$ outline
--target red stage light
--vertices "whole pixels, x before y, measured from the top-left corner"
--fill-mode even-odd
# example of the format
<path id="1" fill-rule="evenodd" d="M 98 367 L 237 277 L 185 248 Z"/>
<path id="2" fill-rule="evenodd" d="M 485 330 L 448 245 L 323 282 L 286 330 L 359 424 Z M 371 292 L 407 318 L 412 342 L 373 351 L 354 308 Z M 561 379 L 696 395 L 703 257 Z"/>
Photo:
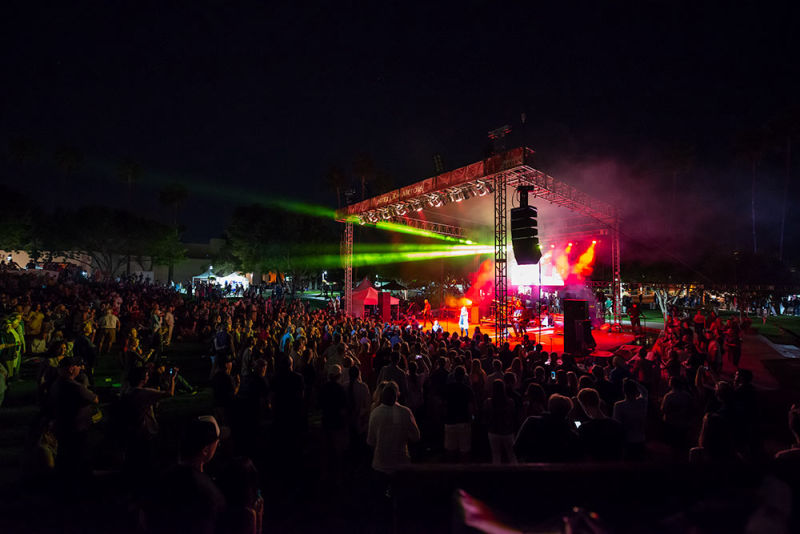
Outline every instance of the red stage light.
<path id="1" fill-rule="evenodd" d="M 596 239 L 595 241 L 594 239 L 592 242 L 593 245 L 597 243 Z"/>

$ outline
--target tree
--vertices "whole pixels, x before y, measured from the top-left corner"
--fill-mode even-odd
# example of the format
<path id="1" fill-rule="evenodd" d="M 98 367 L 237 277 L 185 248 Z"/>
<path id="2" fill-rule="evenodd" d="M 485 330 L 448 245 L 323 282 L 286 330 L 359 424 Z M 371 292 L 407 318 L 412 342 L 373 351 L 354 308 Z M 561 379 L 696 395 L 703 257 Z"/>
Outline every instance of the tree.
<path id="1" fill-rule="evenodd" d="M 0 196 L 3 200 L 4 207 L 0 212 L 0 250 L 22 250 L 27 248 L 34 236 L 33 227 L 38 215 L 38 209 L 27 196 L 5 186 L 0 185 Z"/>
<path id="2" fill-rule="evenodd" d="M 67 195 L 71 179 L 73 179 L 75 175 L 83 166 L 83 156 L 78 148 L 70 146 L 63 146 L 54 151 L 53 158 L 60 172 L 60 184 L 63 195 Z"/>
<path id="3" fill-rule="evenodd" d="M 348 185 L 348 181 L 342 169 L 334 165 L 329 168 L 326 174 L 325 179 L 326 185 L 336 194 L 337 202 L 337 207 L 342 208 L 342 194 L 344 190 Z"/>
<path id="4" fill-rule="evenodd" d="M 40 155 L 40 146 L 35 140 L 24 137 L 16 137 L 9 140 L 8 147 L 11 161 L 22 167 L 23 167 L 38 160 Z"/>
<path id="5" fill-rule="evenodd" d="M 178 238 L 177 230 L 164 224 L 149 220 L 126 211 L 100 206 L 88 206 L 69 212 L 63 211 L 56 213 L 48 227 L 50 234 L 43 237 L 42 244 L 48 250 L 62 251 L 71 258 L 100 271 L 107 277 L 114 276 L 125 262 L 130 262 L 130 256 L 138 256 L 142 265 L 148 259 L 151 267 L 155 264 L 174 263 L 184 258 L 185 252 Z"/>
<path id="6" fill-rule="evenodd" d="M 293 286 L 298 287 L 318 267 L 314 262 L 322 245 L 331 245 L 337 242 L 336 226 L 333 221 L 281 210 L 256 204 L 247 206 L 241 206 L 236 209 L 226 230 L 230 253 L 241 269 L 248 271 L 276 271 L 292 277 Z"/>
<path id="7" fill-rule="evenodd" d="M 118 179 L 127 186 L 129 209 L 132 205 L 132 199 L 133 187 L 141 178 L 142 172 L 142 168 L 140 164 L 130 158 L 126 158 L 121 161 L 117 167 L 116 171 Z"/>
<path id="8" fill-rule="evenodd" d="M 172 209 L 172 225 L 177 227 L 177 215 L 179 209 L 188 196 L 188 190 L 183 184 L 177 183 L 173 183 L 162 188 L 159 192 L 159 202 L 162 206 Z"/>
<path id="9" fill-rule="evenodd" d="M 128 209 L 133 210 L 133 185 L 141 179 L 142 171 L 141 165 L 129 158 L 121 160 L 117 168 L 117 175 L 120 181 L 127 185 L 128 201 Z M 126 263 L 126 274 L 130 275 L 130 255 L 128 253 Z"/>

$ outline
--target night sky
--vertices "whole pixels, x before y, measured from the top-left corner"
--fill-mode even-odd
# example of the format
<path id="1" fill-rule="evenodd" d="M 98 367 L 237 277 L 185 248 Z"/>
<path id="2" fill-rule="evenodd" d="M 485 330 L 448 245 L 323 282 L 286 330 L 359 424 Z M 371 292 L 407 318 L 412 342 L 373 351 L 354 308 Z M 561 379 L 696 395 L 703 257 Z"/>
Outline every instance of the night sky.
<path id="1" fill-rule="evenodd" d="M 125 189 L 114 177 L 114 169 L 124 157 L 140 163 L 144 174 L 136 189 L 137 210 L 158 217 L 157 189 L 173 181 L 200 182 L 242 192 L 243 203 L 252 193 L 285 196 L 335 206 L 335 196 L 323 181 L 331 164 L 348 169 L 359 154 L 368 154 L 398 187 L 434 174 L 433 156 L 440 153 L 447 170 L 485 157 L 488 130 L 507 123 L 515 129 L 508 146 L 530 145 L 539 155 L 542 169 L 615 201 L 664 207 L 671 185 L 670 154 L 691 146 L 694 162 L 681 176 L 679 200 L 689 202 L 682 215 L 706 211 L 702 226 L 724 226 L 731 246 L 749 246 L 750 164 L 738 156 L 737 140 L 799 107 L 798 4 L 747 3 L 747 7 L 698 7 L 702 2 L 587 2 L 556 3 L 467 1 L 455 3 L 357 2 L 281 2 L 163 1 L 67 2 L 46 10 L 33 1 L 2 3 L 3 44 L 0 135 L 6 155 L 1 166 L 3 182 L 28 192 L 47 208 L 64 202 L 125 204 Z M 775 247 L 784 176 L 784 153 L 770 145 L 759 163 L 758 221 L 763 247 Z M 192 193 L 179 215 L 189 241 L 221 235 L 235 203 Z M 61 190 L 51 154 L 65 145 L 81 150 L 85 163 Z M 13 160 L 9 142 L 27 138 L 40 147 L 39 159 L 23 166 Z M 797 235 L 796 215 L 787 228 L 787 240 Z M 680 231 L 691 232 L 697 227 L 687 221 Z"/>

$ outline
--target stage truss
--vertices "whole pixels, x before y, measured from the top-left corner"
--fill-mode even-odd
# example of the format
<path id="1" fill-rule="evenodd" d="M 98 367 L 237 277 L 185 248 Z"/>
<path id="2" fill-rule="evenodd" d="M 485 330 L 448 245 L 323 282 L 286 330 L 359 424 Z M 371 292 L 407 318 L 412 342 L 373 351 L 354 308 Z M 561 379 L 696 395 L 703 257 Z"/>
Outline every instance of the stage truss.
<path id="1" fill-rule="evenodd" d="M 449 202 L 459 202 L 472 197 L 482 197 L 494 193 L 495 215 L 495 325 L 499 341 L 505 340 L 508 308 L 507 263 L 507 186 L 533 186 L 532 196 L 582 215 L 586 217 L 580 229 L 576 228 L 575 237 L 597 232 L 611 237 L 612 294 L 614 325 L 619 328 L 621 321 L 621 300 L 619 216 L 616 208 L 544 173 L 533 167 L 534 150 L 526 148 L 516 148 L 469 165 L 363 201 L 337 211 L 337 219 L 345 223 L 345 235 L 343 239 L 343 264 L 345 271 L 345 299 L 347 312 L 352 312 L 352 274 L 353 222 L 372 223 L 384 220 L 407 224 L 406 214 L 441 206 Z M 452 236 L 457 232 L 463 237 L 463 229 L 441 225 L 448 228 L 436 228 L 438 223 L 427 223 L 426 230 Z M 541 234 L 539 242 L 546 243 L 550 238 Z"/>

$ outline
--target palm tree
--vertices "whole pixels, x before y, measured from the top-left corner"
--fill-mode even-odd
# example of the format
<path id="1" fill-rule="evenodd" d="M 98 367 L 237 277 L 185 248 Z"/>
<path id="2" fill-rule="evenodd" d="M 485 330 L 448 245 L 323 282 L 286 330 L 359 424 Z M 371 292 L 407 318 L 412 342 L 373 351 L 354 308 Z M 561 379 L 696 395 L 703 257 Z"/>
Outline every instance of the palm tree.
<path id="1" fill-rule="evenodd" d="M 10 159 L 21 166 L 25 166 L 30 163 L 35 161 L 39 158 L 40 150 L 40 146 L 35 140 L 22 137 L 17 137 L 9 140 L 8 147 Z"/>
<path id="2" fill-rule="evenodd" d="M 117 168 L 117 176 L 119 180 L 127 185 L 128 193 L 128 200 L 129 208 L 132 208 L 132 197 L 134 184 L 140 180 L 142 173 L 142 166 L 130 158 L 126 158 L 120 162 Z"/>
<path id="3" fill-rule="evenodd" d="M 177 228 L 177 215 L 180 208 L 188 195 L 188 190 L 183 184 L 177 183 L 172 183 L 159 190 L 158 196 L 159 202 L 162 206 L 172 209 L 172 225 Z"/>
<path id="4" fill-rule="evenodd" d="M 57 166 L 61 172 L 61 185 L 63 194 L 67 193 L 69 179 L 73 177 L 83 166 L 83 156 L 81 152 L 78 148 L 71 146 L 61 146 L 53 153 L 53 158 Z"/>
<path id="5" fill-rule="evenodd" d="M 128 209 L 133 213 L 133 185 L 140 180 L 142 173 L 142 169 L 140 165 L 129 157 L 121 161 L 117 168 L 117 176 L 119 180 L 127 185 L 128 193 Z M 131 260 L 130 252 L 128 253 L 126 260 L 126 274 L 130 276 Z"/>
<path id="6" fill-rule="evenodd" d="M 372 182 L 376 174 L 376 168 L 374 162 L 370 156 L 364 152 L 356 156 L 352 165 L 354 174 L 359 180 L 361 188 L 361 200 L 363 200 L 367 197 L 366 192 L 366 185 L 368 182 Z"/>
<path id="7" fill-rule="evenodd" d="M 347 184 L 347 179 L 344 172 L 340 167 L 333 165 L 328 170 L 325 177 L 326 184 L 330 189 L 336 193 L 337 201 L 337 207 L 342 208 L 342 193 Z"/>

